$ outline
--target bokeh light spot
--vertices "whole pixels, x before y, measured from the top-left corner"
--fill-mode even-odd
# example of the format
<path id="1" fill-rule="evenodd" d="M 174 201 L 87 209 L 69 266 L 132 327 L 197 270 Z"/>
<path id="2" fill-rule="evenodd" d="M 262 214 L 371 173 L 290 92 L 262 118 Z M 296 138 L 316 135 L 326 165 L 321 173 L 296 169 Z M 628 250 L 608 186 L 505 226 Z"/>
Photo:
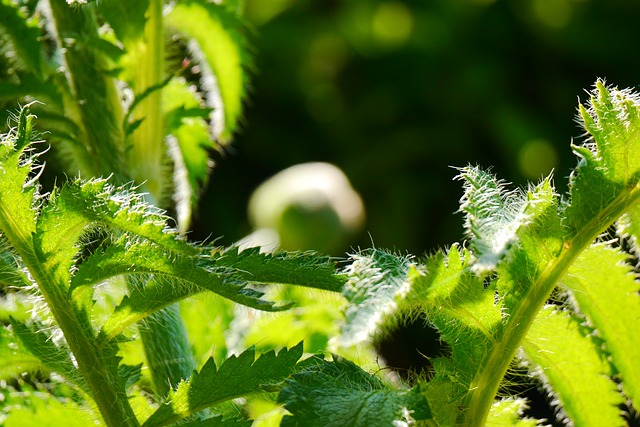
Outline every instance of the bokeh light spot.
<path id="1" fill-rule="evenodd" d="M 533 10 L 534 14 L 541 23 L 552 28 L 561 28 L 567 25 L 570 21 L 572 9 L 571 6 L 567 0 L 534 0 L 533 5 Z"/>
<path id="2" fill-rule="evenodd" d="M 521 172 L 527 179 L 539 179 L 549 174 L 557 166 L 558 158 L 558 154 L 554 146 L 546 140 L 539 139 L 535 139 L 529 141 L 523 145 L 519 152 L 519 164 Z"/>
<path id="3" fill-rule="evenodd" d="M 406 43 L 411 35 L 413 28 L 413 17 L 412 13 L 404 4 L 397 2 L 381 3 L 373 14 L 372 23 L 372 32 L 374 36 L 380 43 L 389 47 L 398 47 Z"/>

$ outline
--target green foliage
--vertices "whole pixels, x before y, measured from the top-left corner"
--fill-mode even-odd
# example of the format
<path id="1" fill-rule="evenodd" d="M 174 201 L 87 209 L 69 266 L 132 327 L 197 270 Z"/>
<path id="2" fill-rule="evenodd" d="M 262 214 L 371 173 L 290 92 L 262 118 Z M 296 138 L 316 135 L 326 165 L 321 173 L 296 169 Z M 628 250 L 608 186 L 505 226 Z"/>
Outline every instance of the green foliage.
<path id="1" fill-rule="evenodd" d="M 301 372 L 294 374 L 280 393 L 279 399 L 293 415 L 284 417 L 282 426 L 348 426 L 360 427 L 378 425 L 401 425 L 431 418 L 429 406 L 425 398 L 417 387 L 406 391 L 394 390 L 386 387 L 380 379 L 367 373 L 351 362 L 338 358 L 332 361 L 326 361 L 321 358 L 307 359 L 305 369 Z"/>
<path id="2" fill-rule="evenodd" d="M 125 393 L 140 377 L 139 367 L 124 364 L 118 353 L 120 342 L 127 341 L 125 334 L 129 325 L 147 318 L 175 301 L 208 290 L 245 305 L 266 310 L 280 310 L 290 307 L 289 303 L 279 305 L 260 299 L 263 293 L 251 287 L 279 284 L 298 285 L 338 291 L 343 283 L 342 275 L 336 275 L 332 260 L 310 254 L 264 254 L 250 249 L 240 253 L 237 248 L 221 249 L 188 243 L 175 229 L 168 227 L 166 215 L 146 203 L 131 187 L 115 187 L 101 179 L 71 181 L 45 197 L 38 195 L 35 156 L 30 153 L 33 117 L 26 106 L 21 112 L 16 127 L 2 137 L 0 170 L 3 176 L 0 182 L 0 226 L 5 242 L 16 254 L 11 258 L 8 249 L 4 269 L 14 276 L 4 274 L 11 280 L 27 270 L 34 286 L 29 286 L 33 295 L 44 299 L 56 329 L 11 319 L 11 331 L 22 345 L 6 354 L 17 365 L 14 369 L 32 369 L 40 367 L 59 374 L 85 394 L 89 406 L 97 405 L 107 425 L 140 425 Z M 176 405 L 160 407 L 145 425 L 169 425 L 204 409 L 279 383 L 291 373 L 302 353 L 302 345 L 290 349 L 263 354 L 254 362 L 253 350 L 225 361 L 218 370 L 212 359 L 188 381 L 182 383 L 166 397 Z M 116 305 L 102 326 L 92 315 L 96 286 L 123 277 L 142 277 Z M 58 327 L 65 339 L 54 345 L 54 332 Z M 3 346 L 11 346 L 10 333 L 3 331 Z M 6 366 L 4 376 L 13 372 Z M 218 420 L 212 412 L 210 423 Z"/>
<path id="3" fill-rule="evenodd" d="M 638 408 L 636 393 L 638 345 L 635 341 L 640 310 L 637 276 L 619 241 L 601 242 L 598 236 L 614 226 L 635 251 L 635 214 L 637 210 L 639 167 L 637 156 L 639 103 L 636 94 L 610 87 L 598 80 L 588 105 L 580 107 L 581 119 L 589 135 L 583 144 L 573 147 L 580 160 L 572 175 L 569 194 L 564 199 L 556 195 L 549 177 L 523 191 L 508 191 L 504 183 L 477 167 L 463 168 L 459 177 L 466 183 L 461 205 L 469 240 L 463 249 L 456 245 L 419 261 L 399 257 L 389 261 L 393 255 L 375 250 L 356 254 L 349 269 L 353 283 L 344 290 L 349 303 L 343 335 L 352 336 L 354 313 L 368 313 L 358 330 L 373 336 L 406 316 L 420 316 L 437 329 L 450 354 L 430 359 L 433 371 L 428 381 L 418 380 L 430 405 L 435 425 L 500 425 L 502 416 L 495 412 L 512 408 L 508 419 L 515 423 L 523 405 L 508 401 L 493 404 L 504 375 L 513 363 L 524 363 L 542 382 L 559 407 L 561 418 L 583 425 L 624 425 L 619 406 L 624 400 Z M 568 292 L 564 305 L 544 306 L 557 287 L 556 296 Z"/>
<path id="4" fill-rule="evenodd" d="M 184 235 L 193 205 L 207 178 L 210 165 L 207 151 L 228 140 L 240 119 L 248 63 L 238 4 L 217 4 L 196 0 L 171 3 L 149 0 L 130 5 L 120 0 L 71 5 L 61 0 L 50 0 L 39 15 L 33 6 L 2 0 L 0 28 L 16 54 L 12 76 L 0 85 L 0 98 L 27 101 L 40 96 L 47 104 L 30 103 L 14 118 L 15 127 L 0 137 L 0 283 L 3 300 L 29 301 L 30 317 L 23 306 L 4 310 L 0 341 L 0 376 L 12 380 L 3 412 L 5 425 L 56 423 L 69 417 L 68 408 L 84 413 L 73 421 L 81 425 L 100 423 L 110 426 L 247 425 L 246 396 L 257 394 L 277 402 L 290 412 L 282 418 L 282 425 L 535 425 L 537 421 L 522 416 L 526 403 L 521 398 L 498 398 L 505 375 L 512 365 L 526 366 L 552 397 L 561 421 L 584 425 L 625 425 L 619 405 L 640 408 L 639 325 L 640 300 L 637 274 L 631 260 L 639 254 L 640 142 L 640 99 L 636 94 L 597 82 L 588 103 L 578 109 L 588 139 L 572 148 L 579 158 L 566 195 L 557 195 L 550 176 L 524 190 L 513 190 L 489 172 L 473 166 L 460 169 L 467 241 L 419 259 L 373 248 L 353 255 L 340 273 L 331 259 L 310 253 L 263 253 L 258 249 L 221 248 L 188 242 Z M 303 323 L 295 329 L 272 320 L 271 342 L 287 342 L 287 329 L 317 333 L 315 350 L 334 350 L 333 361 L 320 354 L 304 359 L 302 343 L 281 351 L 242 349 L 241 322 L 258 318 L 254 311 L 275 312 L 291 309 L 286 290 L 290 284 L 343 295 L 345 302 L 343 327 L 337 337 L 329 337 L 327 324 L 305 330 L 309 317 L 293 315 L 281 319 Z M 431 371 L 407 385 L 368 371 L 340 356 L 356 346 L 367 346 L 383 331 L 410 317 L 423 319 L 437 330 L 448 351 L 430 360 Z M 214 337 L 220 348 L 187 379 L 194 361 L 174 304 L 207 292 L 226 302 L 214 305 L 230 337 Z M 32 109 L 42 112 L 52 140 L 73 158 L 72 172 L 83 175 L 41 195 Z M 185 48 L 173 52 L 181 64 L 165 75 L 165 25 Z M 14 405 L 13 388 L 48 391 Z M 169 226 L 169 217 L 155 205 L 169 207 L 170 191 L 176 204 L 177 228 Z M 204 78 L 193 91 L 184 71 L 198 68 Z M 178 375 L 162 368 L 174 364 Z"/>
<path id="5" fill-rule="evenodd" d="M 194 413 L 228 400 L 245 396 L 249 394 L 261 391 L 277 384 L 285 379 L 294 371 L 296 364 L 302 355 L 302 343 L 288 350 L 281 350 L 277 355 L 272 351 L 261 355 L 258 359 L 255 359 L 255 351 L 250 349 L 237 356 L 231 356 L 217 369 L 214 360 L 210 358 L 200 371 L 191 377 L 189 381 L 181 383 L 168 397 L 168 402 L 160 407 L 143 425 L 143 427 L 156 427 L 170 425 Z"/>

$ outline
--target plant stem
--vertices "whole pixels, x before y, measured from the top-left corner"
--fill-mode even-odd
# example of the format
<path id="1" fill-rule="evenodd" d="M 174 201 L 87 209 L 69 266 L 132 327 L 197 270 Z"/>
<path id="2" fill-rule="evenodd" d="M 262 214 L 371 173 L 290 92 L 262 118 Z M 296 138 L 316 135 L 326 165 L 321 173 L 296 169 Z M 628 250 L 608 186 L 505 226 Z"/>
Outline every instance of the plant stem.
<path id="1" fill-rule="evenodd" d="M 147 317 L 139 328 L 139 332 L 143 343 L 147 363 L 152 376 L 155 394 L 162 398 L 168 395 L 169 391 L 177 386 L 180 381 L 189 377 L 195 367 L 195 362 L 192 355 L 188 340 L 185 339 L 186 331 L 180 317 L 178 304 L 174 304 L 158 312 L 152 314 Z"/>
<path id="2" fill-rule="evenodd" d="M 505 327 L 505 334 L 481 364 L 482 368 L 475 377 L 470 386 L 471 393 L 465 405 L 467 409 L 463 415 L 462 426 L 476 426 L 484 424 L 503 378 L 510 366 L 522 341 L 525 337 L 538 312 L 546 302 L 558 282 L 581 253 L 602 233 L 627 210 L 637 203 L 640 198 L 640 183 L 631 189 L 624 191 L 595 217 L 586 223 L 571 240 L 565 242 L 563 250 L 557 258 L 550 262 L 530 288 L 528 293 L 522 297 L 524 301 L 509 318 Z"/>
<path id="3" fill-rule="evenodd" d="M 138 104 L 135 110 L 134 116 L 136 120 L 142 120 L 140 126 L 131 134 L 132 142 L 128 160 L 131 166 L 130 175 L 148 191 L 160 205 L 164 205 L 163 200 L 166 196 L 167 182 L 166 178 L 168 170 L 166 162 L 166 149 L 164 139 L 164 125 L 162 113 L 162 89 L 156 89 Z M 163 2 L 159 0 L 150 0 L 149 5 L 147 19 L 144 31 L 144 37 L 136 46 L 137 71 L 134 76 L 133 86 L 136 93 L 140 94 L 152 87 L 162 83 L 164 71 L 164 37 L 162 12 Z"/>
<path id="4" fill-rule="evenodd" d="M 178 305 L 173 305 L 149 316 L 139 330 L 156 394 L 159 399 L 166 397 L 170 389 L 178 385 L 181 380 L 188 378 L 195 368 L 195 364 L 183 321 L 180 316 Z M 129 174 L 148 191 L 147 200 L 161 206 L 166 205 L 165 200 L 167 185 L 166 149 L 164 139 L 164 125 L 162 113 L 162 89 L 157 89 L 151 93 L 137 105 L 135 117 L 143 121 L 133 134 L 129 162 L 133 166 Z M 138 71 L 135 75 L 134 87 L 139 94 L 163 82 L 164 56 L 164 32 L 162 10 L 164 3 L 160 0 L 150 0 L 143 40 L 137 46 Z"/>
<path id="5" fill-rule="evenodd" d="M 67 343 L 77 362 L 78 368 L 89 386 L 93 399 L 96 403 L 107 426 L 114 427 L 138 427 L 139 423 L 130 405 L 116 369 L 109 369 L 109 364 L 105 361 L 103 352 L 96 347 L 96 341 L 90 326 L 86 328 L 80 314 L 67 295 L 66 284 L 60 283 L 53 272 L 46 268 L 46 256 L 39 254 L 33 245 L 31 235 L 11 220 L 14 214 L 5 209 L 6 203 L 0 203 L 0 227 L 8 240 L 24 262 L 36 283 L 64 336 Z"/>

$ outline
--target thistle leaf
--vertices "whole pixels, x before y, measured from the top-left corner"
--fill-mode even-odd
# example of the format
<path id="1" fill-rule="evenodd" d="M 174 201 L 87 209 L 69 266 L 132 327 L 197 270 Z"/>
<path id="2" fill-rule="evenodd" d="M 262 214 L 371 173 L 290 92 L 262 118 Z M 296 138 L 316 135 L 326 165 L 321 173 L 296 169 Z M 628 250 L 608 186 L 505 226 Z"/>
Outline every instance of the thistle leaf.
<path id="1" fill-rule="evenodd" d="M 398 307 L 398 301 L 404 298 L 409 289 L 408 275 L 413 263 L 409 258 L 397 256 L 382 250 L 372 249 L 351 256 L 351 262 L 344 271 L 348 279 L 342 293 L 349 303 L 345 311 L 345 321 L 337 341 L 342 346 L 356 345 L 370 340 L 389 317 L 395 313 Z"/>
<path id="2" fill-rule="evenodd" d="M 202 83 L 208 89 L 208 106 L 214 109 L 212 116 L 213 124 L 217 128 L 214 132 L 216 139 L 229 140 L 236 128 L 242 112 L 242 104 L 247 84 L 246 70 L 249 66 L 249 59 L 246 49 L 246 42 L 242 33 L 242 24 L 238 17 L 224 6 L 202 0 L 188 0 L 177 3 L 166 17 L 166 24 L 195 42 L 192 49 L 201 51 L 200 65 L 205 77 Z M 222 102 L 215 102 L 217 97 Z"/>
<path id="3" fill-rule="evenodd" d="M 126 0 L 110 0 L 106 1 L 96 1 L 95 5 L 107 21 L 118 39 L 130 47 L 131 43 L 139 41 L 143 36 L 146 22 L 145 15 L 149 5 L 149 0 L 140 0 L 132 3 Z"/>
<path id="4" fill-rule="evenodd" d="M 355 427 L 405 425 L 418 421 L 430 419 L 431 415 L 429 406 L 417 387 L 409 390 L 397 390 L 386 387 L 378 378 L 367 373 L 353 363 L 335 356 L 331 362 L 316 358 L 315 363 L 307 363 L 307 367 L 288 379 L 278 398 L 293 415 L 284 417 L 281 425 L 287 427 L 299 426 L 310 427 L 326 427 L 351 426 Z"/>
<path id="5" fill-rule="evenodd" d="M 458 179 L 464 180 L 464 194 L 461 200 L 460 210 L 465 212 L 465 228 L 471 241 L 473 255 L 476 257 L 473 267 L 474 272 L 481 275 L 493 271 L 501 260 L 505 257 L 512 246 L 518 242 L 518 235 L 548 206 L 553 202 L 553 191 L 549 177 L 536 187 L 531 187 L 526 194 L 507 190 L 504 182 L 498 180 L 491 174 L 474 167 L 467 167 L 462 169 Z"/>
<path id="6" fill-rule="evenodd" d="M 585 250 L 570 268 L 568 274 L 560 281 L 571 293 L 571 297 L 577 306 L 577 310 L 586 316 L 591 326 L 604 341 L 604 347 L 610 355 L 618 377 L 622 379 L 622 387 L 625 393 L 632 401 L 636 407 L 640 407 L 640 368 L 637 363 L 640 358 L 640 336 L 637 329 L 640 324 L 640 287 L 632 268 L 628 263 L 628 256 L 618 250 L 603 244 L 596 244 Z"/>
<path id="7" fill-rule="evenodd" d="M 8 0 L 0 0 L 0 16 L 2 16 L 2 20 L 0 20 L 0 31 L 7 35 L 11 41 L 16 54 L 15 56 L 24 62 L 24 66 L 36 75 L 40 76 L 43 71 L 43 62 L 40 38 L 41 32 L 38 26 L 38 21 L 34 19 L 28 20 L 16 3 Z"/>
<path id="8" fill-rule="evenodd" d="M 60 48 L 64 61 L 64 76 L 68 86 L 64 88 L 71 94 L 75 102 L 66 104 L 69 115 L 75 118 L 79 126 L 81 146 L 68 145 L 64 147 L 72 152 L 84 176 L 106 176 L 112 173 L 119 184 L 128 181 L 124 176 L 124 137 L 121 124 L 123 112 L 120 95 L 113 79 L 108 73 L 112 58 L 99 46 L 104 46 L 104 40 L 100 38 L 95 9 L 71 7 L 65 0 L 50 0 L 51 19 L 56 23 L 51 34 Z"/>
<path id="9" fill-rule="evenodd" d="M 475 388 L 472 386 L 474 378 L 483 367 L 483 362 L 488 354 L 494 350 L 503 328 L 502 306 L 495 300 L 495 285 L 490 285 L 486 290 L 482 280 L 471 269 L 470 254 L 454 245 L 446 254 L 439 252 L 426 260 L 426 274 L 416 275 L 412 284 L 412 291 L 405 300 L 405 304 L 415 307 L 410 310 L 421 310 L 427 320 L 437 328 L 442 340 L 449 345 L 451 356 L 431 359 L 435 375 L 426 387 L 426 395 L 434 411 L 434 418 L 444 425 L 456 422 L 456 415 L 463 399 Z"/>
<path id="10" fill-rule="evenodd" d="M 213 257 L 216 266 L 229 268 L 234 270 L 234 276 L 255 284 L 284 284 L 308 287 L 336 292 L 341 291 L 345 279 L 343 275 L 336 274 L 334 262 L 328 257 L 318 255 L 311 252 L 289 252 L 261 253 L 259 248 L 251 248 L 241 251 L 235 246 L 223 252 L 216 252 Z"/>
<path id="11" fill-rule="evenodd" d="M 18 117 L 14 117 L 17 127 L 11 128 L 7 134 L 0 135 L 0 229 L 12 245 L 25 245 L 31 239 L 31 235 L 35 230 L 36 211 L 35 206 L 38 186 L 37 179 L 30 179 L 29 175 L 33 173 L 35 156 L 29 155 L 29 147 L 34 143 L 37 136 L 33 131 L 33 117 L 30 113 L 29 105 L 21 109 Z"/>
<path id="12" fill-rule="evenodd" d="M 31 285 L 31 282 L 25 274 L 22 269 L 15 254 L 10 249 L 5 237 L 0 234 L 0 290 L 8 286 L 19 288 Z"/>
<path id="13" fill-rule="evenodd" d="M 510 398 L 497 401 L 492 405 L 489 415 L 485 424 L 485 427 L 534 427 L 540 424 L 537 420 L 528 418 L 526 419 L 521 419 L 523 413 L 527 406 L 525 399 L 512 399 Z"/>
<path id="14" fill-rule="evenodd" d="M 195 92 L 191 90 L 184 79 L 172 79 L 163 91 L 163 111 L 168 126 L 168 154 L 172 157 L 174 165 L 174 199 L 176 203 L 177 219 L 179 224 L 188 224 L 192 209 L 196 206 L 203 188 L 208 184 L 210 170 L 214 166 L 209 154 L 217 145 L 210 134 L 206 120 L 212 110 L 205 107 Z"/>
<path id="15" fill-rule="evenodd" d="M 575 425 L 586 426 L 622 426 L 626 424 L 622 418 L 618 405 L 623 403 L 622 396 L 616 391 L 616 385 L 609 377 L 610 369 L 606 361 L 599 353 L 594 342 L 580 333 L 579 323 L 566 312 L 547 306 L 538 313 L 523 343 L 522 348 L 533 374 L 540 377 L 545 386 L 557 399 L 563 411 Z"/>
<path id="16" fill-rule="evenodd" d="M 96 414 L 90 408 L 81 405 L 77 402 L 70 398 L 66 398 L 43 393 L 25 393 L 25 398 L 17 404 L 11 405 L 12 407 L 3 423 L 3 427 L 22 427 L 27 426 L 54 427 L 63 425 L 66 427 L 101 427 L 106 424 L 96 420 Z M 28 405 L 24 404 L 28 401 Z"/>
<path id="17" fill-rule="evenodd" d="M 342 278 L 334 273 L 334 266 L 328 259 L 307 254 L 262 254 L 252 248 L 239 253 L 237 247 L 210 257 L 173 254 L 160 246 L 147 242 L 142 242 L 132 245 L 123 240 L 112 245 L 102 252 L 96 252 L 78 267 L 78 272 L 74 278 L 73 288 L 92 284 L 120 274 L 135 275 L 155 275 L 155 279 L 143 286 L 133 288 L 116 309 L 102 328 L 107 337 L 112 338 L 129 325 L 170 304 L 191 295 L 207 290 L 244 305 L 266 311 L 280 311 L 290 307 L 290 303 L 276 303 L 261 299 L 263 293 L 249 286 L 279 283 L 311 287 L 336 291 L 342 286 Z"/>
<path id="18" fill-rule="evenodd" d="M 195 372 L 188 381 L 181 383 L 176 390 L 171 392 L 165 404 L 161 405 L 143 425 L 143 427 L 158 427 L 172 424 L 204 409 L 232 399 L 263 391 L 267 387 L 279 384 L 293 372 L 297 362 L 302 355 L 302 342 L 289 350 L 283 349 L 277 354 L 272 351 L 266 353 L 255 359 L 255 352 L 252 347 L 238 356 L 232 356 L 228 359 L 217 369 L 214 360 L 210 359 L 199 372 Z"/>
<path id="19" fill-rule="evenodd" d="M 17 340 L 12 330 L 3 325 L 0 329 L 0 379 L 4 380 L 18 377 L 25 372 L 31 372 L 36 371 L 43 366 L 39 358 L 34 355 Z"/>
<path id="20" fill-rule="evenodd" d="M 11 325 L 14 333 L 29 352 L 38 359 L 42 366 L 51 371 L 56 372 L 78 387 L 85 392 L 89 392 L 88 386 L 73 363 L 70 353 L 67 348 L 57 346 L 52 342 L 51 337 L 42 331 L 42 327 L 31 327 L 15 319 L 11 319 Z"/>
<path id="21" fill-rule="evenodd" d="M 606 213 L 605 208 L 617 198 L 636 197 L 632 193 L 638 193 L 634 189 L 640 178 L 640 159 L 636 154 L 640 149 L 640 102 L 638 95 L 629 90 L 620 90 L 615 87 L 607 87 L 603 80 L 598 80 L 591 94 L 587 106 L 579 105 L 580 121 L 589 136 L 582 145 L 571 147 L 581 160 L 570 176 L 570 203 L 567 209 L 567 223 L 575 233 L 581 225 L 600 218 Z"/>

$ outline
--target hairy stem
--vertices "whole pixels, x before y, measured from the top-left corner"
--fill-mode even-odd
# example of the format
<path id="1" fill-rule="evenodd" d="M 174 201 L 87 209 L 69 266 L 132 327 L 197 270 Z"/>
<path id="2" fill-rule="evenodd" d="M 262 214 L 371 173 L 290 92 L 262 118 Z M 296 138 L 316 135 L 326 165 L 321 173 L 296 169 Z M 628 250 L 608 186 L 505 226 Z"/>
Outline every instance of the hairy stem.
<path id="1" fill-rule="evenodd" d="M 149 316 L 139 330 L 157 397 L 161 399 L 167 395 L 170 389 L 176 387 L 180 381 L 189 377 L 195 366 L 184 324 L 180 316 L 178 305 L 173 305 Z M 167 186 L 171 181 L 167 180 L 166 153 L 164 138 L 164 125 L 161 107 L 162 97 L 162 90 L 158 88 L 152 92 L 136 106 L 135 118 L 143 121 L 132 135 L 129 163 L 134 166 L 130 172 L 132 178 L 143 185 L 148 192 L 149 201 L 161 206 L 166 204 L 166 194 Z M 162 8 L 164 3 L 160 0 L 150 0 L 143 40 L 138 45 L 138 71 L 135 75 L 134 87 L 139 94 L 153 87 L 158 87 L 163 80 L 164 58 L 164 38 Z"/>
<path id="2" fill-rule="evenodd" d="M 473 392 L 469 394 L 466 404 L 466 408 L 461 425 L 466 426 L 475 426 L 484 424 L 503 378 L 510 366 L 522 341 L 525 337 L 538 312 L 546 302 L 557 283 L 582 252 L 617 219 L 640 199 L 640 183 L 631 189 L 623 192 L 594 218 L 585 224 L 570 241 L 565 242 L 563 250 L 557 258 L 548 264 L 545 269 L 531 286 L 528 293 L 521 298 L 523 302 L 510 317 L 505 327 L 505 334 L 494 349 L 489 352 L 478 373 L 471 384 L 470 388 Z"/>
<path id="3" fill-rule="evenodd" d="M 85 379 L 91 391 L 92 397 L 96 403 L 106 424 L 111 427 L 123 426 L 128 427 L 140 426 L 130 405 L 123 387 L 116 371 L 109 369 L 101 350 L 97 348 L 95 338 L 91 329 L 85 327 L 80 314 L 74 306 L 67 294 L 65 284 L 59 283 L 53 272 L 46 268 L 46 259 L 34 249 L 32 242 L 31 235 L 14 223 L 11 219 L 15 214 L 5 209 L 6 203 L 0 203 L 0 227 L 6 237 L 21 257 L 39 288 L 58 325 L 62 331 L 69 347 L 77 362 L 78 368 Z"/>
<path id="4" fill-rule="evenodd" d="M 188 378 L 196 367 L 186 335 L 185 327 L 180 317 L 178 304 L 174 304 L 158 312 L 152 314 L 147 317 L 139 328 L 139 332 L 141 337 L 148 366 L 152 376 L 153 384 L 156 395 L 162 398 L 168 395 L 169 391 L 176 388 L 181 380 Z"/>

